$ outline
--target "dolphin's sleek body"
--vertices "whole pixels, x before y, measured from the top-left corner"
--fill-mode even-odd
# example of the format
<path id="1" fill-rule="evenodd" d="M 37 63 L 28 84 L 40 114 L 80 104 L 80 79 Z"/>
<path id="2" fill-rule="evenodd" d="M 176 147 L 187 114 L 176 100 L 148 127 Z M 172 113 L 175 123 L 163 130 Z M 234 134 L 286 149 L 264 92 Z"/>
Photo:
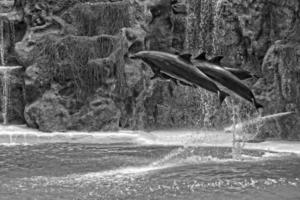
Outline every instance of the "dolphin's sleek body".
<path id="1" fill-rule="evenodd" d="M 151 76 L 151 80 L 158 78 L 160 78 L 164 80 L 168 80 L 176 84 L 177 85 L 181 84 L 182 85 L 197 88 L 195 87 L 198 87 L 193 84 L 189 82 L 185 82 L 184 80 L 179 80 L 167 74 L 161 72 L 156 74 L 152 77 Z"/>
<path id="2" fill-rule="evenodd" d="M 257 75 L 253 74 L 250 72 L 246 70 L 235 68 L 228 67 L 224 66 L 224 67 L 220 65 L 220 63 L 223 58 L 223 56 L 217 56 L 213 58 L 209 61 L 212 63 L 218 64 L 221 67 L 230 72 L 238 78 L 238 79 L 243 80 L 244 80 L 252 78 L 261 78 Z M 204 52 L 194 59 L 197 60 L 204 61 L 208 61 L 206 57 L 206 53 Z"/>
<path id="3" fill-rule="evenodd" d="M 222 57 L 217 57 L 214 59 L 208 60 L 205 58 L 205 54 L 200 54 L 197 58 L 193 59 L 192 62 L 196 67 L 212 79 L 225 87 L 244 99 L 252 103 L 253 103 L 257 110 L 258 109 L 263 107 L 263 106 L 256 102 L 256 100 L 251 90 L 236 76 L 232 73 L 224 68 L 220 65 L 220 58 Z"/>
<path id="4" fill-rule="evenodd" d="M 230 72 L 234 75 L 241 80 L 244 80 L 252 78 L 258 78 L 256 79 L 260 78 L 260 77 L 256 75 L 251 73 L 251 72 L 241 69 L 236 68 L 224 67 L 224 69 Z"/>
<path id="5" fill-rule="evenodd" d="M 202 87 L 203 88 L 214 93 L 218 94 L 220 102 L 221 104 L 228 94 L 218 88 L 214 81 L 186 60 L 189 60 L 183 56 L 157 51 L 141 51 L 129 57 L 132 59 L 141 59 L 151 67 L 156 76 L 160 77 L 162 73 L 163 74 L 185 83 Z"/>

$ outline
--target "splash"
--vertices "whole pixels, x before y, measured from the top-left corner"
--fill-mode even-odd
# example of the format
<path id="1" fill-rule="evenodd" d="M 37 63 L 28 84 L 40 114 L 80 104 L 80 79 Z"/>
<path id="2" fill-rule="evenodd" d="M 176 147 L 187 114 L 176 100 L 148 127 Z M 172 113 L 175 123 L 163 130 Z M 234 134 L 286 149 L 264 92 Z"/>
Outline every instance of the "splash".
<path id="1" fill-rule="evenodd" d="M 246 121 L 241 122 L 236 124 L 234 124 L 226 128 L 225 127 L 225 132 L 233 132 L 235 130 L 239 130 L 243 129 L 243 127 L 255 124 L 257 124 L 268 121 L 274 119 L 275 119 L 286 116 L 296 114 L 293 112 L 282 112 L 280 113 L 272 114 L 264 116 L 259 116 Z"/>
<path id="2" fill-rule="evenodd" d="M 242 154 L 245 143 L 243 139 L 239 139 L 242 138 L 243 138 L 242 132 L 235 128 L 236 126 L 236 125 L 240 119 L 239 115 L 240 111 L 240 107 L 234 103 L 235 102 L 231 99 L 226 99 L 225 101 L 228 107 L 231 108 L 232 112 L 231 114 L 232 118 L 233 127 L 232 132 L 233 136 L 232 141 L 232 157 L 235 159 L 241 159 Z"/>

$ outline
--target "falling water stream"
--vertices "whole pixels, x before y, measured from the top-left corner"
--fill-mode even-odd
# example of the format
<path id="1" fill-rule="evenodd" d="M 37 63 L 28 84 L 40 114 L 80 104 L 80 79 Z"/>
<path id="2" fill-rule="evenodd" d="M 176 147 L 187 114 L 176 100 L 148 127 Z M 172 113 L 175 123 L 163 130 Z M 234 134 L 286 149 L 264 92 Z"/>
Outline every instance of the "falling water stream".
<path id="1" fill-rule="evenodd" d="M 1 46 L 0 48 L 1 66 L 1 71 L 3 72 L 2 85 L 3 94 L 2 95 L 2 110 L 3 124 L 6 125 L 7 125 L 8 121 L 8 113 L 9 95 L 9 71 L 8 73 L 9 68 L 5 66 L 4 47 L 4 24 L 3 20 L 0 20 L 0 42 Z"/>
<path id="2" fill-rule="evenodd" d="M 4 66 L 5 64 L 4 49 L 4 24 L 3 20 L 0 19 L 0 45 L 1 43 L 0 52 L 1 62 L 1 66 Z"/>
<path id="3" fill-rule="evenodd" d="M 8 88 L 9 82 L 9 74 L 7 70 L 5 68 L 3 71 L 3 80 L 2 78 L 3 85 L 3 89 L 2 106 L 3 124 L 6 125 L 8 124 L 8 115 L 9 93 L 9 86 Z"/>

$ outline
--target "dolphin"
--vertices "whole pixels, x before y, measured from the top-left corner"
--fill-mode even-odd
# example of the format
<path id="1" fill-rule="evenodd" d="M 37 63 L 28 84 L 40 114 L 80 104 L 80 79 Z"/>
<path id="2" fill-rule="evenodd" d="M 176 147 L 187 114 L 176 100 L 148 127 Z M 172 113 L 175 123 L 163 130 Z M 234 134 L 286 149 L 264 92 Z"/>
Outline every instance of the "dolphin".
<path id="1" fill-rule="evenodd" d="M 184 86 L 187 86 L 195 88 L 197 87 L 193 84 L 188 82 L 182 81 L 184 80 L 179 80 L 167 74 L 161 72 L 154 75 L 154 76 L 150 78 L 152 80 L 157 78 L 161 78 L 161 79 L 170 81 L 174 83 L 178 86 L 180 84 Z"/>
<path id="2" fill-rule="evenodd" d="M 237 77 L 229 71 L 228 71 L 221 66 L 220 62 L 222 57 L 219 56 L 211 59 L 210 60 L 206 59 L 205 53 L 203 53 L 198 56 L 192 60 L 193 65 L 204 73 L 212 79 L 225 87 L 244 99 L 250 102 L 255 106 L 257 110 L 264 107 L 261 104 L 257 103 L 257 102 L 251 90 Z"/>
<path id="3" fill-rule="evenodd" d="M 157 51 L 141 51 L 137 53 L 130 56 L 131 59 L 139 59 L 143 61 L 149 65 L 152 69 L 155 75 L 151 78 L 164 74 L 175 79 L 188 84 L 193 85 L 199 86 L 211 92 L 218 94 L 219 100 L 221 105 L 228 94 L 227 93 L 219 89 L 215 82 L 205 74 L 196 68 L 190 61 L 190 54 L 177 55 L 165 52 Z"/>
<path id="4" fill-rule="evenodd" d="M 257 75 L 245 70 L 236 68 L 224 67 L 224 69 L 230 72 L 234 75 L 241 80 L 247 80 L 245 79 L 255 78 L 259 79 L 260 77 Z"/>
<path id="5" fill-rule="evenodd" d="M 224 68 L 226 70 L 230 72 L 234 75 L 241 80 L 244 80 L 252 78 L 257 78 L 257 79 L 261 78 L 261 77 L 246 70 L 236 68 L 228 67 L 224 67 L 220 65 L 219 66 Z M 223 58 L 223 56 L 217 56 L 212 59 L 212 61 L 215 63 L 221 64 L 220 63 Z M 204 52 L 197 57 L 198 60 L 207 60 L 206 57 L 206 53 Z"/>
<path id="6" fill-rule="evenodd" d="M 178 86 L 180 84 L 185 86 L 189 86 L 195 88 L 197 88 L 197 86 L 191 83 L 184 80 L 179 80 L 167 74 L 162 72 L 163 71 L 159 71 L 159 67 L 158 67 L 153 63 L 149 61 L 148 64 L 152 70 L 154 74 L 150 79 L 153 80 L 159 78 L 163 80 L 165 80 L 170 81 L 174 83 Z"/>

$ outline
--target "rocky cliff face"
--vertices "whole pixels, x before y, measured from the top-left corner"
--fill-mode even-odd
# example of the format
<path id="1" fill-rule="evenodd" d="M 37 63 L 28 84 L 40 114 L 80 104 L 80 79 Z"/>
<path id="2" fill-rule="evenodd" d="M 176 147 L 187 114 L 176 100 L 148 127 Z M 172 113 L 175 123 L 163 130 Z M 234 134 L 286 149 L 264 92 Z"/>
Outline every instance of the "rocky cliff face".
<path id="1" fill-rule="evenodd" d="M 194 89 L 159 80 L 150 81 L 151 71 L 144 63 L 128 60 L 128 54 L 147 49 L 174 52 L 189 51 L 195 55 L 204 50 L 209 56 L 224 55 L 222 62 L 224 65 L 247 69 L 263 77 L 259 80 L 255 79 L 246 82 L 255 92 L 259 99 L 265 106 L 264 114 L 269 114 L 286 111 L 296 111 L 294 115 L 267 124 L 260 129 L 263 136 L 267 134 L 287 138 L 298 138 L 297 129 L 300 123 L 299 114 L 299 84 L 299 32 L 300 6 L 297 0 L 278 1 L 274 0 L 259 1 L 245 0 L 158 0 L 154 1 L 128 0 L 74 0 L 62 1 L 40 0 L 28 0 L 26 1 L 15 1 L 13 10 L 8 17 L 14 26 L 15 44 L 10 45 L 7 60 L 9 64 L 18 64 L 26 67 L 25 79 L 26 91 L 26 101 L 25 118 L 29 126 L 45 131 L 85 130 L 89 131 L 106 130 L 115 130 L 119 128 L 142 129 L 186 127 L 202 127 L 219 128 L 230 123 L 233 110 L 237 111 L 241 120 L 256 114 L 251 105 L 236 99 L 229 100 L 221 108 L 217 108 L 217 100 L 215 96 L 201 89 Z"/>
<path id="2" fill-rule="evenodd" d="M 299 117 L 299 103 L 298 99 L 299 89 L 299 79 L 297 78 L 299 71 L 299 55 L 297 55 L 299 44 L 299 31 L 300 23 L 299 19 L 300 5 L 299 1 L 278 1 L 270 0 L 258 2 L 254 1 L 241 1 L 225 0 L 217 2 L 216 6 L 215 25 L 215 36 L 214 43 L 217 54 L 225 55 L 224 63 L 240 67 L 261 75 L 262 79 L 254 80 L 249 82 L 257 97 L 265 106 L 264 115 L 288 111 L 294 111 L 296 114 L 285 117 L 272 120 L 262 125 L 259 130 L 261 137 L 268 136 L 272 136 L 292 139 L 299 138 L 298 128 L 300 124 Z"/>

